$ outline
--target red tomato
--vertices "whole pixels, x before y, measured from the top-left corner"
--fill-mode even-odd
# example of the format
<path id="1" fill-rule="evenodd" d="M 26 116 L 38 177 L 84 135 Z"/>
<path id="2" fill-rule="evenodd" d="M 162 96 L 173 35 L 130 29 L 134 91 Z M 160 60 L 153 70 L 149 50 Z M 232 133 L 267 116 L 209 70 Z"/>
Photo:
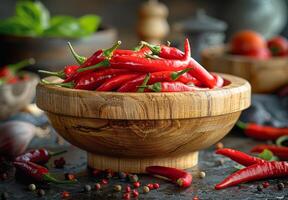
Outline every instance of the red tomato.
<path id="1" fill-rule="evenodd" d="M 264 38 L 258 33 L 254 31 L 249 30 L 245 30 L 237 33 L 233 36 L 230 42 L 231 53 L 234 54 L 240 55 L 255 54 L 254 52 L 258 52 L 260 49 L 264 49 L 267 47 Z"/>
<path id="2" fill-rule="evenodd" d="M 286 56 L 288 53 L 288 43 L 287 39 L 281 36 L 277 36 L 267 41 L 267 44 L 270 51 L 273 56 Z"/>

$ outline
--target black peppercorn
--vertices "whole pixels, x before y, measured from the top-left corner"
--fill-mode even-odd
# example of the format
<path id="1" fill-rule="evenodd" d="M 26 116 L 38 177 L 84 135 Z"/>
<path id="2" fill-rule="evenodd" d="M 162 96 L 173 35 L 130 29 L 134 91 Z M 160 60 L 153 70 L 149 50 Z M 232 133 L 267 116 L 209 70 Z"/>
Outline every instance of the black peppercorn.
<path id="1" fill-rule="evenodd" d="M 91 191 L 91 186 L 89 185 L 85 185 L 84 187 L 84 191 L 89 192 Z"/>
<path id="2" fill-rule="evenodd" d="M 37 193 L 39 197 L 41 197 L 45 195 L 45 191 L 43 189 L 39 189 Z"/>
<path id="3" fill-rule="evenodd" d="M 258 191 L 261 192 L 263 190 L 261 185 L 258 185 L 257 188 Z"/>
<path id="4" fill-rule="evenodd" d="M 278 190 L 283 190 L 285 186 L 284 185 L 282 182 L 280 183 L 278 183 L 277 186 Z"/>

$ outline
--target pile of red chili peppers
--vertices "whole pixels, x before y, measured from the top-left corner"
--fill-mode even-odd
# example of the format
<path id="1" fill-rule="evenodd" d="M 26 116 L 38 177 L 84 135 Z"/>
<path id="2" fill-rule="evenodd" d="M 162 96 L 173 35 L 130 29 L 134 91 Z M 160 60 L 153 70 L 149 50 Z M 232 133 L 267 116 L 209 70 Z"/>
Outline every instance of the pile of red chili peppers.
<path id="1" fill-rule="evenodd" d="M 188 39 L 185 39 L 184 52 L 176 48 L 165 45 L 152 45 L 146 42 L 141 42 L 138 47 L 133 50 L 118 49 L 121 43 L 119 40 L 114 46 L 109 49 L 96 51 L 91 57 L 87 58 L 78 55 L 69 43 L 69 46 L 74 57 L 79 65 L 66 66 L 63 71 L 55 72 L 49 72 L 41 70 L 40 72 L 60 77 L 65 80 L 60 83 L 50 83 L 45 80 L 41 81 L 45 84 L 50 84 L 70 88 L 86 90 L 106 91 L 129 92 L 174 92 L 191 91 L 207 89 L 223 86 L 224 80 L 219 76 L 215 74 L 211 74 L 191 57 L 190 45 Z"/>

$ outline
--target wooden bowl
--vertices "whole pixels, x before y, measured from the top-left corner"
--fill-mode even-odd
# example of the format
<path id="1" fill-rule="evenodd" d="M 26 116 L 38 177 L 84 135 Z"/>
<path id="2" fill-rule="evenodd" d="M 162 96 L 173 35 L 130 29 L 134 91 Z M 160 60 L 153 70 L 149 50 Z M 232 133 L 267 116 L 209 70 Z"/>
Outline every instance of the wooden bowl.
<path id="1" fill-rule="evenodd" d="M 278 89 L 288 84 L 288 58 L 281 58 L 276 57 L 266 60 L 260 60 L 242 56 L 231 55 L 227 54 L 227 48 L 223 46 L 217 46 L 208 48 L 203 51 L 201 57 L 201 63 L 210 71 L 212 71 L 230 74 L 241 77 L 249 81 L 252 87 L 252 92 L 257 93 L 268 93 L 273 92 Z"/>
<path id="2" fill-rule="evenodd" d="M 36 86 L 39 80 L 38 76 L 34 74 L 30 73 L 28 73 L 30 78 L 29 80 L 22 81 L 15 84 L 9 84 L 1 85 L 0 88 L 0 119 L 5 119 L 15 114 L 22 109 L 28 105 L 32 102 L 35 96 L 36 90 Z"/>
<path id="3" fill-rule="evenodd" d="M 247 108 L 250 104 L 250 84 L 243 79 L 228 75 L 222 75 L 230 84 L 220 89 L 205 91 L 170 93 L 125 93 L 84 91 L 40 84 L 37 87 L 36 104 L 46 112 L 54 128 L 66 139 L 73 144 L 88 152 L 88 166 L 100 169 L 111 169 L 118 171 L 141 173 L 145 171 L 145 167 L 152 165 L 158 165 L 182 168 L 189 168 L 197 164 L 199 150 L 208 147 L 225 136 L 236 122 L 242 110 Z"/>
<path id="4" fill-rule="evenodd" d="M 67 63 L 71 64 L 76 63 L 67 45 L 67 42 L 70 41 L 77 52 L 82 55 L 88 56 L 94 54 L 95 49 L 106 48 L 111 47 L 117 38 L 117 32 L 115 29 L 107 27 L 103 27 L 90 37 L 80 39 L 60 38 L 45 38 L 12 36 L 0 35 L 0 65 L 19 62 L 17 61 L 25 59 L 32 57 L 36 59 L 36 67 L 30 69 L 34 71 L 39 68 L 52 71 L 57 71 L 63 69 L 63 66 L 67 65 Z"/>

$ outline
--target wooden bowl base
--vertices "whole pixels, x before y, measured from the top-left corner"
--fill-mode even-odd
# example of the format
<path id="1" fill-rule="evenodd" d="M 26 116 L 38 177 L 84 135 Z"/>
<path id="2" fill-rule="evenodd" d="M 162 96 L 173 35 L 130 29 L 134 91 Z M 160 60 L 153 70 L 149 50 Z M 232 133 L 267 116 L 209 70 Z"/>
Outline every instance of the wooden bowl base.
<path id="1" fill-rule="evenodd" d="M 120 171 L 132 173 L 145 173 L 145 168 L 149 166 L 158 165 L 162 166 L 173 167 L 181 169 L 185 169 L 190 168 L 198 164 L 198 152 L 192 152 L 187 154 L 181 155 L 174 157 L 152 158 L 135 159 L 131 158 L 122 158 L 110 157 L 101 155 L 93 154 L 88 152 L 88 165 L 89 167 L 103 170 L 107 169 L 111 169 L 114 171 Z"/>

